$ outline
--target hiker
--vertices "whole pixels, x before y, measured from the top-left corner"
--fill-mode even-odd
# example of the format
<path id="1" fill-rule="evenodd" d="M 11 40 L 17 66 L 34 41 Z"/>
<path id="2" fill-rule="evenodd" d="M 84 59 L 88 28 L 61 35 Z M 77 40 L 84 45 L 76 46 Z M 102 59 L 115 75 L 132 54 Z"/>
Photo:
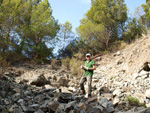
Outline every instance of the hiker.
<path id="1" fill-rule="evenodd" d="M 86 60 L 84 64 L 85 65 L 81 65 L 81 69 L 84 69 L 85 71 L 80 80 L 80 87 L 82 92 L 80 93 L 85 94 L 84 83 L 85 82 L 87 81 L 88 85 L 88 97 L 91 97 L 92 86 L 91 88 L 92 80 L 93 70 L 97 69 L 96 68 L 95 63 L 92 59 L 91 61 L 91 55 L 92 54 L 88 53 L 86 55 Z"/>

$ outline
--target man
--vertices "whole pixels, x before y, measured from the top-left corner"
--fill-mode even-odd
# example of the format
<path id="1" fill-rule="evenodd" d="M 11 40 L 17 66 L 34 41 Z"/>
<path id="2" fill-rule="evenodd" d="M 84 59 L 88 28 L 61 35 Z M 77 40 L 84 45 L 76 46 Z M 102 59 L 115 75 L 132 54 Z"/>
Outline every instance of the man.
<path id="1" fill-rule="evenodd" d="M 88 97 L 91 97 L 91 93 L 92 89 L 91 85 L 92 81 L 93 70 L 97 69 L 96 68 L 95 63 L 92 59 L 91 61 L 91 56 L 88 52 L 86 55 L 86 59 L 87 59 L 84 64 L 85 65 L 81 65 L 81 69 L 84 69 L 85 71 L 82 77 L 81 78 L 80 83 L 80 87 L 83 95 L 84 93 L 85 95 L 84 82 L 86 82 L 87 80 L 88 86 Z"/>

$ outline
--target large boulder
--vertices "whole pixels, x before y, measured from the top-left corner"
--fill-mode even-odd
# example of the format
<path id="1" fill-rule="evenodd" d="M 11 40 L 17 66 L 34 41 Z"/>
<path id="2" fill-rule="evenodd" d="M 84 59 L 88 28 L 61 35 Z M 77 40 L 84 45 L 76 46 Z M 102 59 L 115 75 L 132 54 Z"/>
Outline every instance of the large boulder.
<path id="1" fill-rule="evenodd" d="M 32 80 L 31 80 L 30 84 L 33 85 L 40 86 L 44 86 L 44 85 L 49 83 L 46 79 L 43 74 L 37 76 Z"/>

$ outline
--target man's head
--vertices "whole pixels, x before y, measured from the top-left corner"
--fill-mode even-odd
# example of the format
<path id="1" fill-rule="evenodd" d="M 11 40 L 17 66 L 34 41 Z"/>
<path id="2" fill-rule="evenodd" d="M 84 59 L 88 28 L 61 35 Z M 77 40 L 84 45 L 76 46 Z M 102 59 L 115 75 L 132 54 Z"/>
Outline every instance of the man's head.
<path id="1" fill-rule="evenodd" d="M 86 54 L 86 59 L 89 61 L 91 57 L 91 54 L 89 53 Z"/>

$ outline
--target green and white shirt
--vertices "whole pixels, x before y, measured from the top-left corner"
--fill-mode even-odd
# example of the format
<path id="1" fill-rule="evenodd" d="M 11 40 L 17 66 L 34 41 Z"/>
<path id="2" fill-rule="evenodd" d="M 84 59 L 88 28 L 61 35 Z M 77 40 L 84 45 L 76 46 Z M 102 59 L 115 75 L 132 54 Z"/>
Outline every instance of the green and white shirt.
<path id="1" fill-rule="evenodd" d="M 96 63 L 92 60 L 88 61 L 85 61 L 84 66 L 88 67 L 89 68 L 93 68 L 93 65 Z M 92 76 L 93 74 L 93 70 L 85 70 L 84 74 L 82 75 L 87 76 Z"/>

